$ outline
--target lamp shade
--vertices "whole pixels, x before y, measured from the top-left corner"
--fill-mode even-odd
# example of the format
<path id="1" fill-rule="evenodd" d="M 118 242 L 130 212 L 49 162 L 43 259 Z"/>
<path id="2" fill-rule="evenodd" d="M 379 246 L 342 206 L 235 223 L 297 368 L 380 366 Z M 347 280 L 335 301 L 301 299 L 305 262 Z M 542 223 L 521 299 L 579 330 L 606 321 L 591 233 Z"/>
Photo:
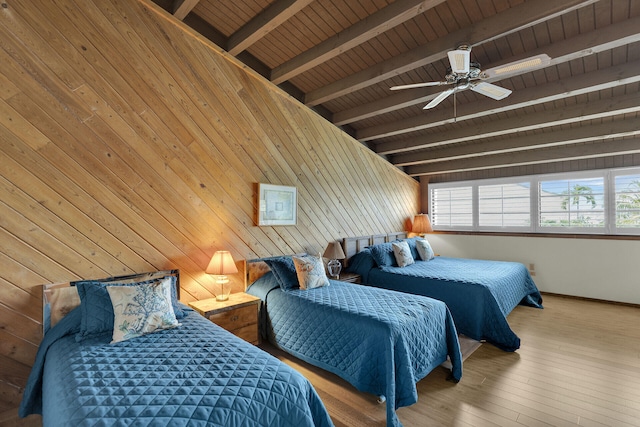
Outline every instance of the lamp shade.
<path id="1" fill-rule="evenodd" d="M 238 271 L 234 261 L 229 251 L 216 251 L 213 256 L 208 266 L 205 271 L 206 273 L 216 275 L 224 275 L 237 273 Z"/>
<path id="2" fill-rule="evenodd" d="M 343 250 L 339 242 L 334 241 L 329 243 L 323 255 L 323 257 L 328 259 L 333 260 L 345 259 L 345 255 Z"/>
<path id="3" fill-rule="evenodd" d="M 424 214 L 415 215 L 412 227 L 412 232 L 418 234 L 424 233 L 428 233 L 433 231 L 428 215 Z"/>

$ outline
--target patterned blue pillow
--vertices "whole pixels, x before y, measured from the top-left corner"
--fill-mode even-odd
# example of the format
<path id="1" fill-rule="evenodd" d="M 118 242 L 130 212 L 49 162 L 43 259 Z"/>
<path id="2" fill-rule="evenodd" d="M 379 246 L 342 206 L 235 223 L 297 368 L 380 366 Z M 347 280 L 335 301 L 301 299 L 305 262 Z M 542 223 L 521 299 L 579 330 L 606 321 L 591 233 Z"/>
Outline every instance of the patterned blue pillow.
<path id="1" fill-rule="evenodd" d="M 107 282 L 93 281 L 81 281 L 75 283 L 81 302 L 80 306 L 82 315 L 81 320 L 80 332 L 76 336 L 76 341 L 79 342 L 88 338 L 108 332 L 112 333 L 114 326 L 114 314 L 112 304 L 106 286 L 133 286 L 151 283 L 162 280 L 162 278 L 142 282 L 130 283 Z M 176 277 L 170 275 L 172 294 L 171 292 L 172 305 L 176 318 L 182 318 L 186 315 L 180 306 L 177 301 L 175 289 Z"/>
<path id="2" fill-rule="evenodd" d="M 283 290 L 298 289 L 299 285 L 297 274 L 292 257 L 288 256 L 283 256 L 281 257 L 276 257 L 264 260 L 273 272 L 280 285 Z"/>
<path id="3" fill-rule="evenodd" d="M 297 274 L 298 282 L 301 289 L 311 289 L 319 287 L 328 286 L 330 284 L 326 274 L 323 262 L 320 257 L 308 256 L 302 257 L 293 257 L 293 259 Z"/>
<path id="4" fill-rule="evenodd" d="M 389 266 L 396 266 L 392 243 L 383 243 L 375 245 L 368 247 L 378 267 Z"/>
<path id="5" fill-rule="evenodd" d="M 417 249 L 420 255 L 420 259 L 424 261 L 428 261 L 434 258 L 435 256 L 434 252 L 428 241 L 425 239 L 421 239 L 416 242 Z"/>
<path id="6" fill-rule="evenodd" d="M 114 326 L 111 344 L 119 342 L 161 330 L 174 328 L 180 325 L 175 316 L 171 302 L 171 294 L 169 277 L 160 281 L 134 286 L 106 286 L 107 290 L 111 300 L 114 313 Z"/>
<path id="7" fill-rule="evenodd" d="M 414 264 L 414 259 L 408 244 L 406 241 L 399 241 L 391 243 L 392 245 L 396 262 L 399 267 L 404 267 L 409 265 Z"/>

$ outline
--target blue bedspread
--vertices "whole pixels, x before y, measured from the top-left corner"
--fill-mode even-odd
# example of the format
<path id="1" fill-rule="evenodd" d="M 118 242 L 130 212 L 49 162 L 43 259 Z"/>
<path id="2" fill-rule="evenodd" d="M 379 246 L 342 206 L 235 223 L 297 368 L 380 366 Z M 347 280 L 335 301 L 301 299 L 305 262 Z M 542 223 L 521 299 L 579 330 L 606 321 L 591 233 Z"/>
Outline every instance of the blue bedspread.
<path id="1" fill-rule="evenodd" d="M 44 426 L 170 426 L 333 426 L 332 421 L 311 384 L 301 375 L 272 356 L 227 332 L 192 311 L 181 320 L 182 326 L 175 329 L 158 332 L 115 344 L 109 344 L 111 334 L 77 343 L 74 334 L 79 330 L 80 312 L 78 307 L 47 333 L 41 345 L 20 406 L 20 416 L 42 412 Z"/>
<path id="2" fill-rule="evenodd" d="M 452 376 L 457 382 L 462 376 L 462 363 L 456 329 L 446 305 L 436 300 L 331 280 L 329 286 L 307 290 L 281 290 L 271 271 L 254 283 L 247 291 L 263 299 L 265 309 L 265 323 L 269 325 L 268 334 L 270 341 L 294 356 L 338 375 L 362 391 L 385 397 L 387 402 L 387 425 L 400 425 L 394 409 L 415 403 L 418 397 L 416 383 L 449 357 L 453 363 Z"/>
<path id="3" fill-rule="evenodd" d="M 510 327 L 505 317 L 519 304 L 542 308 L 542 298 L 526 267 L 522 263 L 440 257 L 436 257 L 429 261 L 417 261 L 413 264 L 405 267 L 377 266 L 366 249 L 352 258 L 349 270 L 362 275 L 362 281 L 368 285 L 432 297 L 445 302 L 453 316 L 458 332 L 476 340 L 485 340 L 506 351 L 516 351 L 520 346 L 520 340 Z"/>

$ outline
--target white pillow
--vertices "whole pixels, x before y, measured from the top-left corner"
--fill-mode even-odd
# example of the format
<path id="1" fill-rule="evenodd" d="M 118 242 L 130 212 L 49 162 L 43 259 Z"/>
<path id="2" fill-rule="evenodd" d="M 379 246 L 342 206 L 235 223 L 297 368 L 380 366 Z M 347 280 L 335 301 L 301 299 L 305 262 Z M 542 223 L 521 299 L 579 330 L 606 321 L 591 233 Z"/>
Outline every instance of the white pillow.
<path id="1" fill-rule="evenodd" d="M 417 239 L 416 242 L 416 248 L 421 259 L 421 260 L 428 261 L 434 258 L 435 255 L 433 250 L 429 243 L 426 239 Z"/>
<path id="2" fill-rule="evenodd" d="M 393 242 L 392 245 L 393 250 L 396 261 L 399 267 L 404 267 L 415 263 L 409 246 L 406 241 L 401 241 L 399 242 Z"/>
<path id="3" fill-rule="evenodd" d="M 329 285 L 330 284 L 325 272 L 324 265 L 321 258 L 312 256 L 296 257 L 295 255 L 293 258 L 300 288 L 303 289 L 311 289 Z"/>
<path id="4" fill-rule="evenodd" d="M 132 286 L 107 286 L 107 290 L 112 302 L 114 314 L 114 326 L 111 344 L 115 343 L 164 329 L 169 329 L 180 326 L 175 316 L 171 301 L 171 289 L 172 283 L 169 277 L 160 281 Z"/>

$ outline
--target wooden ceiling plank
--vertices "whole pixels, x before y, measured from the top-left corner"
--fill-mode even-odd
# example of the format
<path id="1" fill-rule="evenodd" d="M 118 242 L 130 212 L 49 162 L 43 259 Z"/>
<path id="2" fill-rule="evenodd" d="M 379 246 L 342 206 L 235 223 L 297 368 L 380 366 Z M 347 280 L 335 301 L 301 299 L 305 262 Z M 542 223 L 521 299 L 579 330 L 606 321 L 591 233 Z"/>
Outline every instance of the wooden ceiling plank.
<path id="1" fill-rule="evenodd" d="M 548 54 L 552 58 L 550 66 L 546 68 L 547 73 L 556 73 L 555 66 L 581 57 L 607 51 L 640 40 L 640 16 L 631 19 L 574 37 L 512 58 L 508 58 L 495 64 L 489 64 L 486 69 L 501 65 L 505 63 L 544 53 Z M 354 122 L 414 105 L 426 104 L 442 91 L 432 88 L 412 91 L 404 91 L 362 106 L 340 112 L 334 114 L 333 123 L 339 126 Z M 489 79 L 486 81 L 494 83 L 501 79 Z M 512 78 L 518 74 L 511 74 L 508 78 Z"/>
<path id="2" fill-rule="evenodd" d="M 172 8 L 174 17 L 182 21 L 192 9 L 198 4 L 200 0 L 175 0 Z"/>
<path id="3" fill-rule="evenodd" d="M 454 32 L 431 43 L 411 50 L 399 56 L 386 61 L 325 86 L 307 93 L 305 97 L 305 105 L 314 106 L 382 81 L 399 74 L 428 64 L 446 57 L 448 51 L 455 49 L 457 44 L 464 40 L 473 45 L 481 44 L 507 35 L 593 3 L 598 0 L 556 0 L 551 7 L 547 1 L 541 1 L 527 2 L 493 16 L 472 26 Z"/>
<path id="4" fill-rule="evenodd" d="M 443 2 L 444 0 L 399 0 L 366 18 L 279 66 L 273 69 L 270 80 L 275 84 L 279 84 L 299 74 L 349 50 L 371 39 Z"/>
<path id="5" fill-rule="evenodd" d="M 577 95 L 632 83 L 640 81 L 640 60 L 626 64 L 578 76 L 571 79 L 556 81 L 545 85 L 514 92 L 510 97 L 497 103 L 493 99 L 471 104 L 462 104 L 458 108 L 457 122 L 500 112 L 512 111 L 516 109 L 548 102 Z M 367 141 L 435 127 L 454 121 L 450 111 L 440 109 L 426 114 L 395 122 L 363 129 L 357 132 L 356 138 L 361 141 Z"/>
<path id="6" fill-rule="evenodd" d="M 634 119 L 619 121 L 610 121 L 606 123 L 591 125 L 584 124 L 584 121 L 578 122 L 579 126 L 542 134 L 514 135 L 512 139 L 502 140 L 491 140 L 479 141 L 473 144 L 456 144 L 427 152 L 402 154 L 390 157 L 390 162 L 396 166 L 407 166 L 448 161 L 472 157 L 535 149 L 600 140 L 640 135 L 640 129 Z"/>
<path id="7" fill-rule="evenodd" d="M 518 166 L 543 163 L 604 157 L 609 156 L 640 153 L 640 138 L 611 141 L 607 140 L 602 142 L 582 144 L 575 144 L 541 150 L 518 152 L 471 158 L 459 161 L 444 162 L 428 165 L 418 165 L 407 168 L 407 174 L 414 177 L 419 176 L 497 168 Z"/>
<path id="8" fill-rule="evenodd" d="M 237 55 L 243 51 L 304 8 L 314 1 L 312 0 L 278 0 L 252 19 L 246 24 L 229 37 L 227 51 L 232 55 Z"/>

